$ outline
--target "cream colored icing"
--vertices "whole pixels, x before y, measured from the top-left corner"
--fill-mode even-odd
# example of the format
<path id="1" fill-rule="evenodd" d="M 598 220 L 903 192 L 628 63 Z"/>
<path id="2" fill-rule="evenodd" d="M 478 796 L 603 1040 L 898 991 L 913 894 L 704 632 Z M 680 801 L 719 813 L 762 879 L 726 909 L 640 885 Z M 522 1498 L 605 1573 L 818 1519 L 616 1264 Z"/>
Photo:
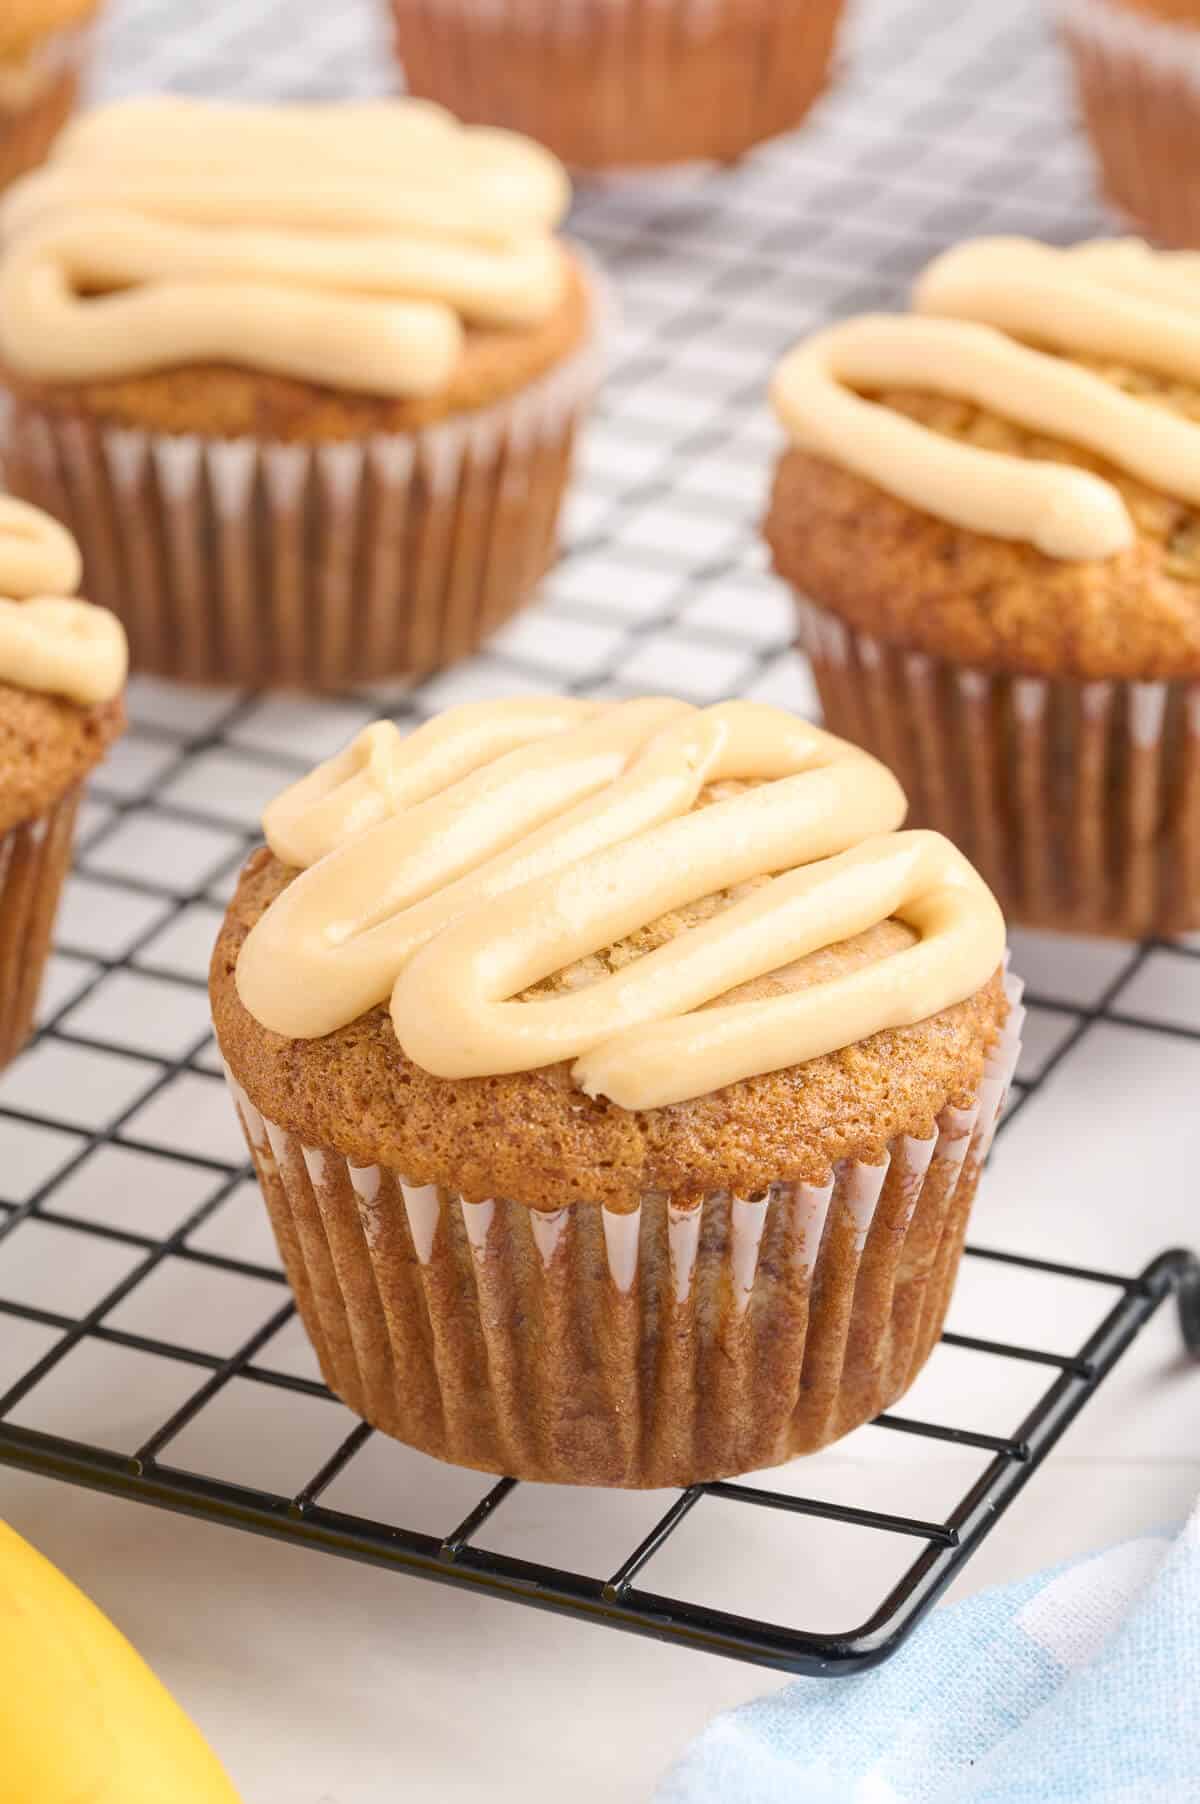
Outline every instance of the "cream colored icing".
<path id="1" fill-rule="evenodd" d="M 66 595 L 76 591 L 82 575 L 82 560 L 74 537 L 58 522 L 37 508 L 14 497 L 0 495 L 0 595 L 21 599 L 47 594 Z"/>
<path id="2" fill-rule="evenodd" d="M 456 708 L 407 737 L 381 722 L 270 805 L 263 825 L 275 856 L 302 869 L 246 936 L 235 975 L 243 1004 L 265 1028 L 297 1039 L 324 1035 L 388 998 L 399 1043 L 416 1063 L 440 1078 L 498 1075 L 570 1060 L 579 1086 L 634 1110 L 665 1105 L 844 1047 L 883 1029 L 923 1020 L 978 990 L 1002 962 L 1005 925 L 991 893 L 951 844 L 931 832 L 896 833 L 906 802 L 893 776 L 866 753 L 776 709 L 740 701 L 702 710 L 671 700 L 647 699 L 611 706 L 568 700 L 517 701 Z M 543 980 L 691 902 L 767 875 L 772 878 L 697 926 L 588 986 L 514 1001 Z M 784 994 L 721 1003 L 736 988 L 891 917 L 910 924 L 917 942 L 881 961 Z M 729 780 L 751 786 L 696 809 L 702 789 Z"/>
<path id="3" fill-rule="evenodd" d="M 34 508 L 11 497 L 0 497 L 0 682 L 33 691 L 58 695 L 87 706 L 108 701 L 119 693 L 127 672 L 127 649 L 124 631 L 111 612 L 65 595 L 77 586 L 82 568 L 74 540 L 57 522 Z"/>
<path id="4" fill-rule="evenodd" d="M 1200 506 L 1200 425 L 1132 396 L 1069 357 L 1099 356 L 1200 385 L 1200 255 L 1156 252 L 1138 241 L 1093 242 L 1062 250 L 1022 239 L 985 239 L 961 245 L 934 261 L 915 285 L 912 316 L 867 315 L 835 325 L 794 349 L 780 364 L 773 386 L 774 406 L 793 438 L 927 513 L 977 532 L 1028 542 L 1060 559 L 1110 558 L 1132 545 L 1135 526 L 1115 485 L 1088 471 L 1050 461 L 1008 456 L 949 438 L 856 393 L 856 389 L 907 387 L 965 399 L 1022 425 L 1091 451 L 1155 489 Z"/>
<path id="5" fill-rule="evenodd" d="M 462 127 L 439 107 L 413 100 L 258 108 L 163 98 L 124 102 L 86 114 L 62 134 L 46 166 L 13 185 L 0 207 L 0 352 L 15 369 L 34 378 L 67 381 L 111 379 L 212 360 L 388 396 L 435 392 L 454 376 L 467 326 L 530 328 L 550 316 L 565 292 L 567 261 L 553 233 L 570 196 L 563 168 L 541 147 L 506 131 Z"/>

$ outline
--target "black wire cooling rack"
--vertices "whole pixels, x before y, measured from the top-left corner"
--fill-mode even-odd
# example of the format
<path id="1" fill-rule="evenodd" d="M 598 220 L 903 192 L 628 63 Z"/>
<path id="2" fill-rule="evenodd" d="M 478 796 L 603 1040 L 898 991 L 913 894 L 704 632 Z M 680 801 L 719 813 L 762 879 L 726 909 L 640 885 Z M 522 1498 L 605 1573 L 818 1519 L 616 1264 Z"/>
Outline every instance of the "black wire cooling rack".
<path id="1" fill-rule="evenodd" d="M 1037 0 L 861 0 L 839 83 L 805 129 L 728 171 L 597 186 L 580 196 L 573 227 L 611 271 L 624 309 L 611 372 L 568 509 L 566 553 L 538 604 L 473 661 L 411 689 L 317 700 L 189 693 L 139 679 L 130 687 L 131 730 L 91 791 L 36 1040 L 0 1080 L 0 1463 L 364 1561 L 798 1673 L 852 1672 L 887 1657 L 954 1578 L 1165 1300 L 1177 1297 L 1188 1349 L 1200 1353 L 1200 1268 L 1186 1251 L 1166 1252 L 1135 1277 L 971 1247 L 964 1275 L 1016 1286 L 998 1320 L 1058 1320 L 1023 1301 L 1023 1286 L 1051 1283 L 1096 1299 L 1077 1352 L 949 1333 L 934 1358 L 976 1358 L 976 1427 L 942 1423 L 935 1408 L 887 1415 L 860 1436 L 909 1436 L 934 1462 L 960 1455 L 969 1473 L 948 1504 L 910 1515 L 876 1508 L 879 1486 L 863 1480 L 863 1502 L 821 1495 L 821 1461 L 648 1499 L 613 1558 L 526 1557 L 493 1545 L 534 1488 L 416 1465 L 404 1485 L 352 1481 L 387 1445 L 330 1399 L 300 1338 L 209 1037 L 204 972 L 223 904 L 270 795 L 381 712 L 414 722 L 455 701 L 555 689 L 605 696 L 665 688 L 702 703 L 736 692 L 811 711 L 811 679 L 794 649 L 791 603 L 766 574 L 758 527 L 774 444 L 762 394 L 772 361 L 802 332 L 846 311 L 895 303 L 920 264 L 962 233 L 1019 231 L 1063 241 L 1103 229 Z M 221 0 L 196 10 L 169 0 L 112 0 L 101 86 L 114 93 L 170 86 L 231 96 L 373 92 L 389 80 L 382 7 L 286 0 Z M 1067 942 L 1028 1000 L 1030 1037 L 1002 1134 L 1048 1082 L 1106 1035 L 1132 1034 L 1165 1056 L 1200 1041 L 1200 953 L 1184 945 L 1074 949 Z M 702 1600 L 702 1574 L 670 1558 L 706 1512 L 731 1511 L 735 1533 L 768 1519 L 782 1558 L 787 1523 L 849 1530 L 903 1553 L 849 1632 L 827 1632 L 804 1614 L 803 1584 L 778 1586 L 784 1623 Z M 984 1407 L 1016 1365 L 1029 1377 L 1016 1427 L 993 1433 Z M 569 1524 L 592 1504 L 624 1534 L 626 1498 L 555 1494 L 555 1519 Z M 674 1594 L 646 1589 L 664 1558 Z"/>
<path id="2" fill-rule="evenodd" d="M 46 1311 L 0 1302 L 0 1310 L 62 1331 L 56 1346 L 0 1399 L 0 1417 L 82 1336 L 202 1367 L 210 1374 L 132 1456 L 0 1422 L 0 1460 L 37 1473 L 349 1558 L 780 1670 L 811 1676 L 847 1675 L 878 1664 L 895 1652 L 966 1563 L 1165 1299 L 1176 1296 L 1187 1349 L 1200 1360 L 1200 1263 L 1187 1251 L 1165 1252 L 1134 1279 L 972 1247 L 967 1256 L 1115 1290 L 1118 1299 L 1076 1354 L 1067 1357 L 1031 1347 L 947 1333 L 944 1343 L 996 1359 L 1030 1361 L 1055 1375 L 1013 1436 L 1001 1437 L 894 1413 L 879 1416 L 873 1428 L 976 1449 L 990 1456 L 983 1473 L 939 1522 L 733 1482 L 708 1483 L 682 1491 L 609 1577 L 599 1578 L 478 1547 L 473 1539 L 519 1487 L 511 1477 L 494 1482 L 466 1516 L 441 1536 L 325 1507 L 320 1499 L 375 1432 L 358 1422 L 306 1484 L 290 1497 L 174 1468 L 161 1454 L 234 1377 L 329 1397 L 322 1385 L 257 1364 L 254 1357 L 293 1313 L 287 1302 L 228 1359 Z M 864 1530 L 912 1538 L 922 1549 L 867 1620 L 846 1633 L 819 1633 L 750 1618 L 641 1588 L 634 1581 L 693 1509 L 716 1502 L 823 1518 Z M 149 1250 L 140 1274 L 168 1251 L 183 1251 L 182 1242 Z"/>

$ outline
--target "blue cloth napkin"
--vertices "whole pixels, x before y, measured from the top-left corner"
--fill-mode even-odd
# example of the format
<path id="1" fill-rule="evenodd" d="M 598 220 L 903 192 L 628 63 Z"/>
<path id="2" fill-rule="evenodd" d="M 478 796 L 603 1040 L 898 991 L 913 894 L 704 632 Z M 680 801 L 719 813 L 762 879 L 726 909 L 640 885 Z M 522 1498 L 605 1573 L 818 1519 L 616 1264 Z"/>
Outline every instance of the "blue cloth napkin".
<path id="1" fill-rule="evenodd" d="M 898 1655 L 875 1671 L 847 1680 L 803 1680 L 713 1721 L 661 1786 L 657 1804 L 1008 1804 L 1195 1804 L 1200 1798 L 1200 1508 L 1182 1531 L 1138 1538 L 936 1611 Z"/>

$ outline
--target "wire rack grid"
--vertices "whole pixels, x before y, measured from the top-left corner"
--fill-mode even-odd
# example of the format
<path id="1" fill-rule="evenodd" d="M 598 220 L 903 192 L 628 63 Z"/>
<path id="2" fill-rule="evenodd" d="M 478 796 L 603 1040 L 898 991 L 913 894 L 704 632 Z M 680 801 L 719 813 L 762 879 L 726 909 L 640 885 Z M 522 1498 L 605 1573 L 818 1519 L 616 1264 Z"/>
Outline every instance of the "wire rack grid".
<path id="1" fill-rule="evenodd" d="M 774 1475 L 633 1500 L 579 1493 L 555 1501 L 558 1522 L 599 1509 L 617 1541 L 607 1564 L 551 1559 L 545 1533 L 513 1553 L 494 1539 L 530 1488 L 438 1467 L 377 1437 L 330 1400 L 301 1337 L 250 1177 L 209 1031 L 204 973 L 221 911 L 269 796 L 379 713 L 412 723 L 455 701 L 560 689 L 602 696 L 666 689 L 701 703 L 740 693 L 812 712 L 812 680 L 793 646 L 790 602 L 768 575 L 757 531 L 775 439 L 761 397 L 772 361 L 796 336 L 830 316 L 896 301 L 921 263 L 964 231 L 1024 231 L 1062 241 L 1102 228 L 1037 5 L 925 0 L 867 0 L 853 16 L 839 83 L 805 129 L 731 169 L 593 186 L 578 198 L 573 228 L 613 274 L 623 305 L 611 372 L 568 508 L 565 552 L 539 603 L 473 660 L 417 686 L 323 699 L 184 691 L 139 678 L 131 686 L 132 730 L 92 787 L 35 1041 L 0 1081 L 0 1461 L 348 1555 L 799 1672 L 850 1671 L 885 1657 L 949 1583 L 1168 1294 L 1179 1293 L 1188 1347 L 1200 1348 L 1196 1262 L 1176 1251 L 1131 1277 L 973 1247 L 967 1266 L 1005 1286 L 1007 1320 L 1028 1316 L 1021 1286 L 1060 1282 L 1088 1292 L 1100 1311 L 1072 1351 L 950 1332 L 937 1356 L 982 1358 L 981 1396 L 997 1366 L 1027 1368 L 1033 1385 L 1016 1425 L 997 1433 L 920 1414 L 889 1414 L 861 1435 L 909 1436 L 965 1456 L 970 1470 L 936 1515 L 883 1510 L 824 1491 L 820 1459 Z M 98 87 L 109 95 L 166 86 L 233 97 L 370 93 L 390 83 L 381 10 L 298 0 L 223 0 L 198 12 L 166 0 L 116 0 L 104 39 Z M 727 1510 L 852 1532 L 900 1551 L 851 1631 L 804 1626 L 702 1601 L 686 1559 L 671 1593 L 643 1588 L 698 1511 Z M 1106 948 L 1097 977 L 1080 986 L 1065 958 L 1031 998 L 1030 1039 L 1005 1126 L 1102 1025 L 1138 1027 L 1163 1041 L 1200 1040 L 1200 952 L 1189 946 Z"/>

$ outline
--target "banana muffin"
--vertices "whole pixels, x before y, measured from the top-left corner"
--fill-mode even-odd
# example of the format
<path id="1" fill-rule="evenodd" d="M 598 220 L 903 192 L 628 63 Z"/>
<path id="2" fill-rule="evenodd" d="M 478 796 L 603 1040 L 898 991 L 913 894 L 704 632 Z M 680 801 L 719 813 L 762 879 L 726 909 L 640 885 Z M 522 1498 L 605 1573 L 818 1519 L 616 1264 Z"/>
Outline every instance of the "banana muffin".
<path id="1" fill-rule="evenodd" d="M 32 1025 L 62 886 L 70 864 L 73 830 L 83 783 L 125 725 L 121 700 L 128 657 L 122 628 L 112 614 L 72 596 L 80 575 L 79 552 L 69 535 L 54 521 L 17 500 L 0 495 L 0 1063 L 7 1063 L 24 1045 Z"/>
<path id="2" fill-rule="evenodd" d="M 774 405 L 792 441 L 779 462 L 765 528 L 778 572 L 793 586 L 828 725 L 884 757 L 908 790 L 915 824 L 935 827 L 960 843 L 1014 920 L 1032 925 L 1130 936 L 1200 928 L 1200 327 L 1191 262 L 1132 241 L 1086 243 L 1064 251 L 1021 239 L 968 242 L 937 259 L 915 285 L 911 315 L 852 318 L 819 334 L 786 357 L 774 380 Z"/>
<path id="3" fill-rule="evenodd" d="M 125 102 L 90 114 L 65 132 L 48 164 L 11 189 L 0 209 L 0 380 L 10 399 L 3 448 L 11 487 L 63 518 L 81 542 L 89 592 L 125 617 L 135 666 L 192 680 L 327 687 L 427 672 L 470 651 L 527 599 L 551 560 L 576 426 L 595 381 L 597 309 L 592 278 L 554 231 L 570 197 L 562 166 L 537 146 L 506 133 L 464 129 L 440 109 L 415 101 L 242 108 L 171 98 Z"/>
<path id="4" fill-rule="evenodd" d="M 629 1486 L 680 1485 L 780 1462 L 839 1437 L 893 1402 L 915 1377 L 939 1336 L 983 1159 L 1015 1055 L 1021 1012 L 1003 978 L 1004 925 L 996 902 L 960 854 L 936 834 L 896 832 L 905 808 L 898 784 L 875 759 L 778 710 L 744 702 L 701 710 L 663 699 L 611 705 L 540 699 L 458 707 L 404 738 L 384 721 L 270 805 L 264 822 L 268 845 L 246 865 L 213 955 L 211 990 L 216 1032 L 291 1285 L 331 1388 L 377 1427 L 442 1459 L 530 1479 Z"/>
<path id="5" fill-rule="evenodd" d="M 1094 151 L 1100 181 L 1107 198 L 1142 229 L 1168 244 L 1200 247 L 1200 0 L 1054 0 L 1061 36 L 1070 57 L 1080 112 Z"/>

